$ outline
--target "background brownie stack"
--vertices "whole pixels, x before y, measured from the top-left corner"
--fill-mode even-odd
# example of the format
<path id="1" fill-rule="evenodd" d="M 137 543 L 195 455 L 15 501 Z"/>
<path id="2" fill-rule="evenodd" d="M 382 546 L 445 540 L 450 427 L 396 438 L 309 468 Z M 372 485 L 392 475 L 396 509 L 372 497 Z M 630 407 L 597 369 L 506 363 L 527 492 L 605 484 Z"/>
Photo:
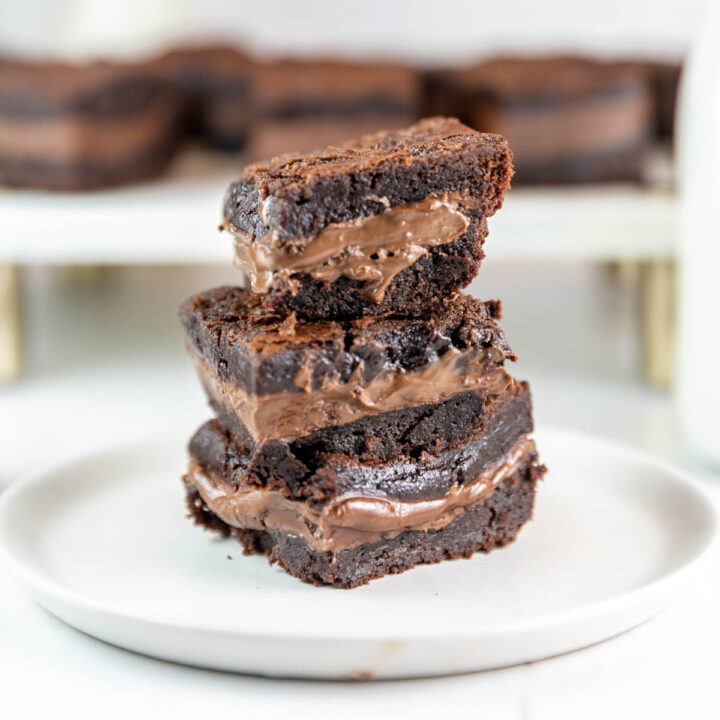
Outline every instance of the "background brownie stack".
<path id="1" fill-rule="evenodd" d="M 483 302 L 458 293 L 478 272 L 488 217 L 500 207 L 512 173 L 511 154 L 502 137 L 475 132 L 454 120 L 434 118 L 402 131 L 381 133 L 314 154 L 282 157 L 248 167 L 226 193 L 224 227 L 234 236 L 236 263 L 249 276 L 250 288 L 222 287 L 186 300 L 180 311 L 190 353 L 217 417 L 201 427 L 190 441 L 190 467 L 184 479 L 191 513 L 198 524 L 238 538 L 248 552 L 259 551 L 304 581 L 353 587 L 390 572 L 400 572 L 418 563 L 472 555 L 510 542 L 531 514 L 536 482 L 543 474 L 531 439 L 532 419 L 528 384 L 514 380 L 503 365 L 514 358 L 499 327 L 499 302 Z"/>
<path id="2" fill-rule="evenodd" d="M 670 140 L 680 65 L 647 61 L 606 61 L 573 55 L 546 55 L 490 58 L 457 66 L 432 69 L 403 64 L 310 57 L 267 60 L 235 45 L 214 43 L 177 47 L 159 56 L 131 63 L 90 62 L 73 64 L 0 56 L 0 184 L 67 190 L 83 190 L 143 180 L 163 172 L 189 138 L 229 152 L 241 151 L 248 160 L 311 149 L 386 128 L 404 127 L 425 114 L 453 115 L 472 126 L 505 135 L 515 151 L 515 183 L 562 183 L 648 180 L 648 151 Z"/>
<path id="3" fill-rule="evenodd" d="M 427 73 L 426 104 L 433 113 L 452 114 L 473 126 L 506 135 L 513 149 L 516 175 L 515 182 L 536 184 L 620 181 L 641 181 L 645 170 L 645 160 L 653 138 L 653 95 L 649 80 L 651 69 L 637 64 L 603 62 L 577 56 L 556 55 L 494 58 L 473 65 Z"/>
<path id="4" fill-rule="evenodd" d="M 180 143 L 179 121 L 182 110 L 182 99 L 172 84 L 157 71 L 118 63 L 100 62 L 82 65 L 12 60 L 0 56 L 0 185 L 40 187 L 56 190 L 84 190 L 133 182 L 160 174 L 168 167 Z"/>

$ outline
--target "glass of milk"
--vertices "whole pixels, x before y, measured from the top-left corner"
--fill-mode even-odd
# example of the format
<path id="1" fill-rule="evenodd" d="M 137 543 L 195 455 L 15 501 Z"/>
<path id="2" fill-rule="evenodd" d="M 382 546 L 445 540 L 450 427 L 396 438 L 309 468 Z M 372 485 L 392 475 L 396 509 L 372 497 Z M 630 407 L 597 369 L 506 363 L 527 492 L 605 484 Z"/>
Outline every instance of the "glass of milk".
<path id="1" fill-rule="evenodd" d="M 693 450 L 714 464 L 720 465 L 720 0 L 710 0 L 707 20 L 688 59 L 681 84 L 676 140 L 678 164 L 678 186 L 680 194 L 679 291 L 676 393 L 681 419 L 688 442 Z"/>

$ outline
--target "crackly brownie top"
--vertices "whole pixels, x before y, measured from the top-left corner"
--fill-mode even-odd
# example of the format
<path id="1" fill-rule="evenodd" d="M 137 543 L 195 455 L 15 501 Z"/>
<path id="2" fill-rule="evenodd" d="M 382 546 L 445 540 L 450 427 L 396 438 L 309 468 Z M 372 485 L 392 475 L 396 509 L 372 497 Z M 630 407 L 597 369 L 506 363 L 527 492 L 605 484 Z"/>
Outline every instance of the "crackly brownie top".
<path id="1" fill-rule="evenodd" d="M 220 378 L 230 380 L 257 394 L 297 390 L 294 384 L 298 371 L 309 363 L 312 387 L 321 387 L 328 376 L 347 380 L 360 363 L 363 367 L 363 379 L 368 380 L 390 365 L 405 370 L 413 370 L 426 365 L 450 349 L 460 350 L 492 348 L 499 362 L 515 359 L 497 322 L 501 310 L 499 301 L 483 302 L 461 294 L 449 301 L 436 303 L 425 317 L 408 320 L 389 316 L 344 321 L 301 322 L 292 315 L 283 319 L 260 307 L 254 294 L 243 288 L 221 287 L 191 297 L 181 305 L 180 314 L 189 347 L 209 364 Z"/>
<path id="2" fill-rule="evenodd" d="M 471 210 L 487 217 L 499 208 L 512 176 L 512 155 L 504 138 L 498 135 L 478 132 L 451 118 L 436 117 L 423 120 L 404 130 L 380 132 L 314 153 L 282 156 L 248 166 L 228 190 L 224 204 L 225 228 L 252 241 L 270 238 L 275 246 L 292 245 L 301 249 L 327 225 L 378 214 L 389 207 L 418 202 L 434 194 L 451 193 Z"/>

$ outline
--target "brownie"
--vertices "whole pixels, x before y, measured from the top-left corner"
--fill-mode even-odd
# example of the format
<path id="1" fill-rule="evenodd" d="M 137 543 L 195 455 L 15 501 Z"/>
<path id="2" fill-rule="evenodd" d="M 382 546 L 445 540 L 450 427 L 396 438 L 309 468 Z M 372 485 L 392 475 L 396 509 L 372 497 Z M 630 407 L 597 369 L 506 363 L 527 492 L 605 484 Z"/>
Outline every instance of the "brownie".
<path id="1" fill-rule="evenodd" d="M 154 62 L 154 66 L 175 85 L 183 101 L 183 126 L 185 133 L 199 137 L 216 147 L 227 150 L 241 150 L 246 144 L 253 110 L 250 95 L 251 79 L 254 63 L 248 56 L 235 47 L 221 44 L 211 44 L 176 48 L 166 53 Z"/>
<path id="2" fill-rule="evenodd" d="M 517 183 L 558 183 L 641 180 L 646 149 L 652 138 L 652 110 L 647 74 L 628 65 L 602 62 L 575 56 L 526 56 L 497 58 L 466 67 L 429 73 L 427 80 L 428 106 L 438 112 L 454 113 L 474 128 L 505 135 L 513 149 Z"/>
<path id="3" fill-rule="evenodd" d="M 627 72 L 633 72 L 644 76 L 650 91 L 653 113 L 653 128 L 656 139 L 663 141 L 672 141 L 678 88 L 682 69 L 682 65 L 678 62 L 645 59 L 617 62 L 616 66 Z"/>
<path id="4" fill-rule="evenodd" d="M 533 419 L 529 385 L 511 377 L 504 364 L 515 359 L 498 324 L 500 301 L 483 302 L 459 292 L 478 272 L 488 219 L 500 206 L 512 175 L 512 155 L 503 137 L 474 131 L 456 120 L 437 116 L 400 131 L 384 131 L 317 152 L 289 154 L 247 167 L 225 195 L 223 228 L 234 235 L 236 265 L 248 275 L 249 287 L 221 287 L 190 297 L 179 308 L 188 350 L 215 415 L 190 439 L 188 471 L 183 478 L 190 517 L 200 526 L 239 540 L 246 553 L 259 552 L 305 582 L 348 588 L 424 563 L 485 552 L 511 542 L 531 515 L 536 483 L 545 474 L 532 439 Z M 353 83 L 330 72 L 313 81 L 302 72 L 291 83 L 287 68 L 272 81 L 259 84 L 258 96 L 288 128 L 315 117 L 344 118 L 371 106 L 374 112 L 396 112 L 399 94 L 372 95 L 382 82 Z"/>
<path id="5" fill-rule="evenodd" d="M 664 140 L 672 140 L 674 132 L 677 97 L 682 69 L 682 64 L 670 62 L 655 62 L 650 64 L 652 88 L 655 116 L 655 128 L 657 136 Z"/>
<path id="6" fill-rule="evenodd" d="M 496 393 L 485 390 L 461 392 L 449 398 L 362 418 L 343 424 L 320 428 L 294 440 L 268 440 L 263 443 L 255 443 L 233 410 L 211 398 L 210 404 L 217 417 L 239 445 L 255 453 L 254 468 L 260 476 L 269 475 L 279 463 L 286 464 L 289 458 L 297 458 L 306 464 L 322 453 L 341 453 L 368 463 L 385 461 L 400 454 L 416 457 L 426 451 L 435 452 L 455 446 L 485 426 L 499 410 L 516 413 L 513 421 L 531 425 L 531 402 L 527 384 L 508 378 L 508 386 Z"/>
<path id="7" fill-rule="evenodd" d="M 481 425 L 491 402 L 514 383 L 504 368 L 504 361 L 515 359 L 497 323 L 500 312 L 499 302 L 484 302 L 462 295 L 428 310 L 423 318 L 405 319 L 389 316 L 342 321 L 299 321 L 293 318 L 282 320 L 264 310 L 256 297 L 243 288 L 218 288 L 188 299 L 179 312 L 186 332 L 187 345 L 214 410 L 240 445 L 255 452 L 268 443 L 277 450 L 283 447 L 303 456 L 327 450 L 382 459 L 418 448 L 436 448 L 459 441 Z"/>
<path id="8" fill-rule="evenodd" d="M 420 97 L 420 77 L 414 69 L 400 65 L 319 60 L 287 60 L 255 64 L 252 76 L 252 100 L 254 115 L 247 155 L 254 160 L 272 157 L 289 152 L 306 152 L 343 142 L 350 138 L 390 128 L 404 127 L 417 120 Z"/>
<path id="9" fill-rule="evenodd" d="M 0 58 L 0 184 L 63 190 L 83 190 L 128 183 L 155 176 L 164 170 L 174 156 L 178 142 L 179 97 L 170 83 L 156 73 L 140 67 L 106 62 L 73 65 L 54 62 L 37 62 Z"/>
<path id="10" fill-rule="evenodd" d="M 235 236 L 236 264 L 249 275 L 252 289 L 267 307 L 284 316 L 294 311 L 298 317 L 333 319 L 393 313 L 409 316 L 425 313 L 428 304 L 453 293 L 468 284 L 476 274 L 483 254 L 482 245 L 487 232 L 486 219 L 499 208 L 512 176 L 512 155 L 503 137 L 475 132 L 452 118 L 428 118 L 403 131 L 378 133 L 316 154 L 290 155 L 247 167 L 225 195 L 223 226 Z"/>
<path id="11" fill-rule="evenodd" d="M 228 448 L 221 440 L 216 447 L 206 441 L 192 442 L 190 469 L 185 481 L 190 516 L 200 525 L 226 536 L 234 534 L 248 552 L 264 552 L 291 574 L 307 582 L 350 588 L 389 573 L 399 573 L 419 563 L 469 556 L 476 551 L 487 551 L 510 542 L 531 515 L 536 481 L 544 474 L 544 467 L 538 464 L 533 442 L 522 436 L 498 458 L 491 460 L 475 440 L 458 450 L 408 463 L 398 459 L 383 467 L 367 469 L 342 457 L 330 456 L 316 472 L 336 488 L 331 497 L 302 501 L 291 499 L 274 490 L 245 488 L 228 469 Z"/>
<path id="12" fill-rule="evenodd" d="M 430 435 L 426 444 L 403 442 L 403 436 L 396 434 L 400 439 L 390 444 L 391 452 L 353 452 L 353 446 L 347 452 L 332 434 L 333 443 L 323 443 L 311 438 L 294 443 L 270 441 L 255 449 L 251 449 L 236 441 L 236 436 L 224 425 L 222 416 L 203 425 L 192 438 L 189 446 L 192 457 L 234 484 L 275 490 L 290 498 L 324 502 L 343 489 L 347 491 L 367 489 L 388 491 L 388 483 L 394 487 L 401 483 L 408 492 L 431 493 L 445 487 L 436 472 L 449 463 L 457 463 L 467 454 L 469 444 L 474 453 L 481 453 L 487 462 L 498 461 L 518 439 L 530 433 L 533 428 L 530 392 L 527 383 L 515 383 L 496 398 L 485 403 L 481 417 L 483 422 L 464 427 L 451 439 L 436 440 L 437 435 Z M 423 480 L 414 467 L 419 460 L 432 467 Z M 364 427 L 356 425 L 355 434 L 363 444 L 367 443 Z M 451 413 L 453 408 L 445 408 L 444 419 L 459 419 Z M 332 477 L 327 471 L 327 466 L 334 468 Z M 427 432 L 424 427 L 419 434 Z"/>

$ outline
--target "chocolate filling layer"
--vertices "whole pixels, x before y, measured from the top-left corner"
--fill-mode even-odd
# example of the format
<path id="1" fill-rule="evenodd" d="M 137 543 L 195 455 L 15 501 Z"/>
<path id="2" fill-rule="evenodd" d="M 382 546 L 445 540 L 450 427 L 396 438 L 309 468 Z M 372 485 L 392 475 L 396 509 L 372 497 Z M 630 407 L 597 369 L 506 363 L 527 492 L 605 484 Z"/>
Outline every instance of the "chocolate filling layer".
<path id="1" fill-rule="evenodd" d="M 459 197 L 448 194 L 401 206 L 388 207 L 379 214 L 361 218 L 350 222 L 330 224 L 322 230 L 302 249 L 285 246 L 277 249 L 272 233 L 256 241 L 235 229 L 235 264 L 247 274 L 254 292 L 264 294 L 279 280 L 287 282 L 292 274 L 308 274 L 328 285 L 342 276 L 365 283 L 362 293 L 365 298 L 378 303 L 383 300 L 386 289 L 396 275 L 428 253 L 428 248 L 453 242 L 467 231 L 469 223 L 467 216 L 459 210 Z"/>
<path id="2" fill-rule="evenodd" d="M 428 403 L 440 403 L 459 393 L 471 390 L 483 390 L 489 394 L 499 394 L 510 384 L 511 378 L 501 365 L 503 354 L 498 348 L 469 348 L 463 351 L 452 347 L 434 361 L 417 370 L 409 371 L 393 366 L 367 381 L 362 379 L 364 365 L 360 363 L 347 381 L 326 381 L 320 389 L 313 389 L 308 373 L 301 367 L 295 378 L 295 391 L 255 395 L 229 380 L 221 379 L 207 361 L 189 349 L 194 359 L 197 372 L 209 395 L 238 416 L 256 443 L 275 439 L 292 441 L 322 427 L 340 425 L 362 418 Z"/>
<path id="3" fill-rule="evenodd" d="M 450 523 L 456 516 L 484 499 L 504 480 L 509 477 L 525 462 L 535 455 L 534 442 L 522 436 L 500 462 L 487 466 L 479 442 L 469 442 L 457 467 L 444 471 L 454 473 L 461 482 L 454 483 L 443 497 L 410 501 L 378 495 L 346 495 L 332 500 L 317 510 L 308 503 L 290 499 L 275 490 L 261 490 L 230 486 L 220 477 L 205 468 L 192 457 L 186 482 L 196 488 L 209 510 L 231 527 L 256 530 L 273 529 L 299 537 L 311 548 L 318 551 L 337 551 L 396 535 L 406 530 L 436 530 Z M 432 462 L 424 469 L 421 464 L 416 472 L 439 472 Z"/>

